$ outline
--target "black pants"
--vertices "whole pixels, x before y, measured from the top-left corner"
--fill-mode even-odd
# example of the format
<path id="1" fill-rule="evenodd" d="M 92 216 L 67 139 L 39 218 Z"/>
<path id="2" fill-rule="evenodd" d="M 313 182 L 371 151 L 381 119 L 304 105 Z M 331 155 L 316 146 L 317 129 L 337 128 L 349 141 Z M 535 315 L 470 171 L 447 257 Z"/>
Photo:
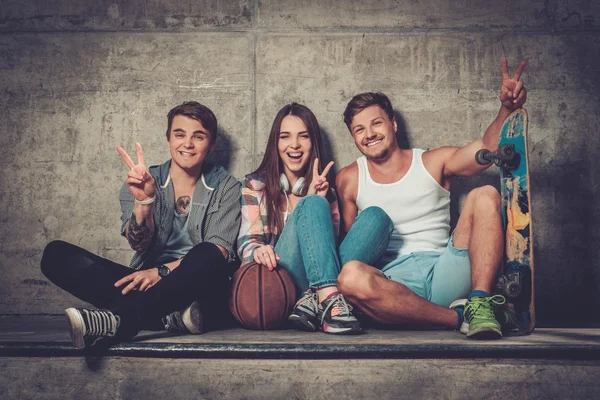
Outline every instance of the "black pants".
<path id="1" fill-rule="evenodd" d="M 229 324 L 232 319 L 227 305 L 230 288 L 230 277 L 231 271 L 219 248 L 211 243 L 202 243 L 195 246 L 182 260 L 177 268 L 151 288 L 144 292 L 132 291 L 125 295 L 120 294 L 123 287 L 118 288 L 114 286 L 115 282 L 136 271 L 132 269 L 95 255 L 77 246 L 61 241 L 53 241 L 46 246 L 41 263 L 41 269 L 44 275 L 55 284 L 78 298 L 99 308 L 108 309 L 122 317 L 118 335 L 123 340 L 133 337 L 142 329 L 155 330 L 164 328 L 160 320 L 171 312 L 183 309 L 197 299 L 201 304 L 205 327 L 210 330 Z"/>

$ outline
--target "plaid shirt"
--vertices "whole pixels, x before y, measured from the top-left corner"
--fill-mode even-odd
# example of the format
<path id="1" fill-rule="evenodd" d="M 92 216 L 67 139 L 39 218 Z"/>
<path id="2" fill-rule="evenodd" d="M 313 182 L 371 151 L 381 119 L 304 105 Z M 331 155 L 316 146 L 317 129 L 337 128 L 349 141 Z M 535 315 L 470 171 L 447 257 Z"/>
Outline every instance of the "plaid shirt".
<path id="1" fill-rule="evenodd" d="M 264 245 L 269 245 L 274 246 L 277 242 L 280 232 L 271 232 L 267 222 L 267 214 L 265 205 L 263 199 L 265 184 L 261 177 L 254 175 L 248 175 L 241 181 L 242 185 L 241 208 L 241 225 L 237 241 L 238 247 L 238 254 L 243 264 L 254 261 L 253 254 L 256 249 Z M 330 202 L 330 208 L 332 216 L 332 221 L 336 238 L 339 234 L 340 216 L 337 198 L 333 189 L 330 190 L 333 195 L 333 201 Z"/>

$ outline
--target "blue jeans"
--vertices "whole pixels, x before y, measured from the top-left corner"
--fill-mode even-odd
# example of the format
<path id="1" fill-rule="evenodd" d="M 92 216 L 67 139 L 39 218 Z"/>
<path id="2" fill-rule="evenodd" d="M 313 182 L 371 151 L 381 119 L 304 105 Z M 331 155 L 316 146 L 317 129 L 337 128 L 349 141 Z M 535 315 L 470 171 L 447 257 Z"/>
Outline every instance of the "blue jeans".
<path id="1" fill-rule="evenodd" d="M 313 195 L 302 198 L 298 203 L 294 211 L 290 214 L 282 232 L 275 246 L 275 251 L 280 257 L 278 264 L 287 270 L 292 276 L 296 284 L 297 292 L 300 295 L 310 287 L 316 289 L 336 285 L 338 276 L 342 265 L 351 260 L 357 260 L 372 265 L 379 259 L 387 247 L 393 227 L 392 221 L 386 213 L 379 207 L 369 207 L 360 213 L 339 248 L 334 233 L 331 213 L 329 203 L 324 197 Z"/>

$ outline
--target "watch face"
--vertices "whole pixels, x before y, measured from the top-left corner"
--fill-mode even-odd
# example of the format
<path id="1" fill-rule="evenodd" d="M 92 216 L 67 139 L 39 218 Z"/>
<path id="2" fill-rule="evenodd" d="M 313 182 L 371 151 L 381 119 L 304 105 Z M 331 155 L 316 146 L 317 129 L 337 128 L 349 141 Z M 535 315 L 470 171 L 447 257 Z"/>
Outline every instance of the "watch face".
<path id="1" fill-rule="evenodd" d="M 167 276 L 170 272 L 170 269 L 164 265 L 160 265 L 162 266 L 158 267 L 158 272 L 159 276 L 163 277 Z"/>

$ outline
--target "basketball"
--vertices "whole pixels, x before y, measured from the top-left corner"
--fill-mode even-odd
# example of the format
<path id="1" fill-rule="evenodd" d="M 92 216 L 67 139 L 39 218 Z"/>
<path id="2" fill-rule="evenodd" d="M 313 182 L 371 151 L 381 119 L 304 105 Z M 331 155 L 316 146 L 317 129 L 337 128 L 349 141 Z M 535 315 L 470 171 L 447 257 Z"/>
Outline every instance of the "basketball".
<path id="1" fill-rule="evenodd" d="M 271 271 L 259 264 L 253 262 L 241 266 L 234 275 L 232 281 L 232 292 L 230 300 L 230 309 L 234 317 L 244 328 L 261 330 L 278 328 L 284 323 L 294 307 L 296 299 L 296 292 L 293 279 L 285 269 L 278 267 Z"/>

